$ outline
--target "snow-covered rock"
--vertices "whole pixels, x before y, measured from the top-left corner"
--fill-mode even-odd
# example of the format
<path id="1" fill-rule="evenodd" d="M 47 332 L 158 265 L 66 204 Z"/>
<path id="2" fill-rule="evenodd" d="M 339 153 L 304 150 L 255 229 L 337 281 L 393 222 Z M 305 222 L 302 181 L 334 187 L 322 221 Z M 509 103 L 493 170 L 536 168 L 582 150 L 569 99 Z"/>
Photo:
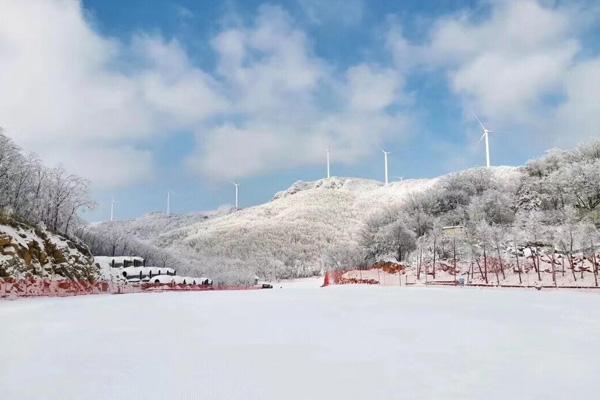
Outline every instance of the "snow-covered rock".
<path id="1" fill-rule="evenodd" d="M 76 242 L 42 228 L 34 227 L 25 223 L 6 218 L 5 217 L 0 225 L 0 278 L 9 278 L 20 279 L 29 278 L 94 280 L 98 278 L 99 272 L 87 247 L 81 243 Z"/>

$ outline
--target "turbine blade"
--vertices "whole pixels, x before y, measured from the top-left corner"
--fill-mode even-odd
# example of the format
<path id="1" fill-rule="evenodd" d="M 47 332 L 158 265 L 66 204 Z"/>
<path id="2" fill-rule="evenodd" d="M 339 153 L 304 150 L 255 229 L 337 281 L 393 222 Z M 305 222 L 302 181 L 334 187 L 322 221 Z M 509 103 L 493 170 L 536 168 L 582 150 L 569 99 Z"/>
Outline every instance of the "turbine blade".
<path id="1" fill-rule="evenodd" d="M 482 129 L 486 129 L 483 123 L 482 122 L 474 112 L 473 114 L 474 116 L 482 128 Z"/>

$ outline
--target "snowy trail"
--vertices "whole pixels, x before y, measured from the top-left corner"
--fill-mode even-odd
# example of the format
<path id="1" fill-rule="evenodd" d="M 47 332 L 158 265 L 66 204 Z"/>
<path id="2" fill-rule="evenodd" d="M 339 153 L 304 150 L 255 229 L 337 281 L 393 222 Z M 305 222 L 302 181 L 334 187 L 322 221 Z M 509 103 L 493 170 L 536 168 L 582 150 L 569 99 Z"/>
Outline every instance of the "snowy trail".
<path id="1" fill-rule="evenodd" d="M 447 288 L 403 288 L 352 286 L 319 289 L 309 282 L 301 282 L 282 289 L 232 292 L 141 294 L 10 301 L 0 302 L 0 342 L 2 346 L 0 369 L 0 399 L 386 399 L 553 399 L 597 397 L 600 366 L 600 296 L 593 293 L 517 291 Z"/>

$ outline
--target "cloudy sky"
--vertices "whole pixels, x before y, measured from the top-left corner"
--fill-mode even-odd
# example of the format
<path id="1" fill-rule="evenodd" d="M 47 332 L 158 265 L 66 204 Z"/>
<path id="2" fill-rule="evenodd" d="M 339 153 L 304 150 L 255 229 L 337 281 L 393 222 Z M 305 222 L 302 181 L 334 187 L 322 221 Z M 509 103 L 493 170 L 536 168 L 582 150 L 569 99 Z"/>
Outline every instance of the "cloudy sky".
<path id="1" fill-rule="evenodd" d="M 493 165 L 519 165 L 553 147 L 570 147 L 600 135 L 600 4 L 596 1 L 555 1 L 533 0 L 505 1 L 432 1 L 295 0 L 266 2 L 251 0 L 153 0 L 0 0 L 0 126 L 27 151 L 36 152 L 47 164 L 60 165 L 91 180 L 98 208 L 86 217 L 91 220 L 107 219 L 110 196 L 119 201 L 118 217 L 128 218 L 163 209 L 167 190 L 173 191 L 173 211 L 182 212 L 213 209 L 233 201 L 233 180 L 239 181 L 242 207 L 264 202 L 297 180 L 314 180 L 324 176 L 326 148 L 331 147 L 334 175 L 383 179 L 382 147 L 390 151 L 391 177 L 429 177 L 485 163 L 475 112 L 497 133 L 491 137 Z"/>

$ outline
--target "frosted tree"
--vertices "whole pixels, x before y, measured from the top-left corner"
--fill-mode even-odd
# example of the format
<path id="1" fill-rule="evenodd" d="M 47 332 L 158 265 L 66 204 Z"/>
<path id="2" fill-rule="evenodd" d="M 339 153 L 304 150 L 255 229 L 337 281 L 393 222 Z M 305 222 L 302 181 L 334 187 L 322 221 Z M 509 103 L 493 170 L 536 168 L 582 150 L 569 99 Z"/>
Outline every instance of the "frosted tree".
<path id="1" fill-rule="evenodd" d="M 587 260 L 591 265 L 591 272 L 593 275 L 594 281 L 594 285 L 598 287 L 598 261 L 596 252 L 597 246 L 600 241 L 599 237 L 600 237 L 598 229 L 592 224 L 588 222 L 586 222 L 579 225 L 577 235 L 580 246 L 584 255 L 584 259 L 581 264 Z M 581 271 L 583 276 L 584 267 L 582 264 Z"/>
<path id="2" fill-rule="evenodd" d="M 556 227 L 555 242 L 556 245 L 567 258 L 574 282 L 576 281 L 574 253 L 578 230 L 579 230 L 579 224 L 576 210 L 571 207 L 567 207 L 563 212 L 564 216 L 563 223 Z M 564 255 L 563 257 L 563 265 L 564 263 Z"/>
<path id="3" fill-rule="evenodd" d="M 497 286 L 500 284 L 498 271 L 499 267 L 496 265 L 491 263 L 491 259 L 489 257 L 489 253 L 492 247 L 493 239 L 493 233 L 492 228 L 485 220 L 481 220 L 475 227 L 475 234 L 479 241 L 481 248 L 482 248 L 483 264 L 484 273 L 486 277 L 486 284 L 487 282 L 487 274 L 490 269 L 494 272 L 496 279 Z"/>
<path id="4" fill-rule="evenodd" d="M 350 242 L 348 243 L 340 243 L 330 247 L 325 252 L 323 261 L 326 268 L 340 270 L 356 267 L 360 268 L 364 262 L 365 257 L 363 253 L 360 249 L 358 243 L 354 242 Z"/>
<path id="5" fill-rule="evenodd" d="M 600 206 L 600 159 L 594 160 L 586 160 L 567 164 L 562 168 L 553 173 L 549 178 L 555 182 L 556 190 L 565 198 L 579 210 L 585 214 L 593 212 Z"/>
<path id="6" fill-rule="evenodd" d="M 411 196 L 399 211 L 407 226 L 414 232 L 416 237 L 418 238 L 424 235 L 432 229 L 434 218 L 433 214 L 435 206 L 435 199 L 431 191 L 417 195 Z"/>
<path id="7" fill-rule="evenodd" d="M 0 132 L 0 207 L 4 213 L 8 212 L 34 224 L 43 224 L 52 231 L 68 234 L 73 227 L 73 222 L 77 221 L 77 214 L 82 210 L 93 207 L 94 203 L 90 200 L 87 182 L 79 177 L 67 173 L 59 168 L 49 169 L 44 167 L 34 155 L 24 156 L 19 148 L 8 138 Z"/>
<path id="8" fill-rule="evenodd" d="M 502 250 L 505 245 L 506 237 L 507 239 L 508 231 L 507 226 L 503 225 L 495 224 L 490 226 L 488 231 L 491 244 L 494 246 L 497 257 L 497 260 L 503 279 L 506 279 L 504 268 L 504 264 L 502 254 Z"/>
<path id="9" fill-rule="evenodd" d="M 404 221 L 399 219 L 380 227 L 375 238 L 380 245 L 379 249 L 381 255 L 390 254 L 395 254 L 396 261 L 400 262 L 406 260 L 408 256 L 416 247 L 416 234 L 409 229 Z"/>
<path id="10" fill-rule="evenodd" d="M 522 277 L 523 269 L 521 268 L 521 264 L 519 256 L 520 250 L 519 245 L 521 241 L 522 236 L 522 232 L 520 228 L 513 226 L 511 226 L 506 234 L 509 236 L 509 240 L 512 244 L 513 249 L 514 253 L 515 265 L 515 270 L 518 274 L 519 284 L 523 283 Z"/>
<path id="11" fill-rule="evenodd" d="M 543 244 L 542 239 L 544 235 L 546 227 L 544 223 L 544 216 L 542 212 L 538 211 L 533 211 L 526 213 L 521 213 L 518 217 L 520 224 L 520 229 L 522 229 L 525 235 L 527 243 L 526 247 L 529 251 L 532 264 L 537 274 L 538 281 L 542 280 L 541 275 L 540 252 Z"/>

